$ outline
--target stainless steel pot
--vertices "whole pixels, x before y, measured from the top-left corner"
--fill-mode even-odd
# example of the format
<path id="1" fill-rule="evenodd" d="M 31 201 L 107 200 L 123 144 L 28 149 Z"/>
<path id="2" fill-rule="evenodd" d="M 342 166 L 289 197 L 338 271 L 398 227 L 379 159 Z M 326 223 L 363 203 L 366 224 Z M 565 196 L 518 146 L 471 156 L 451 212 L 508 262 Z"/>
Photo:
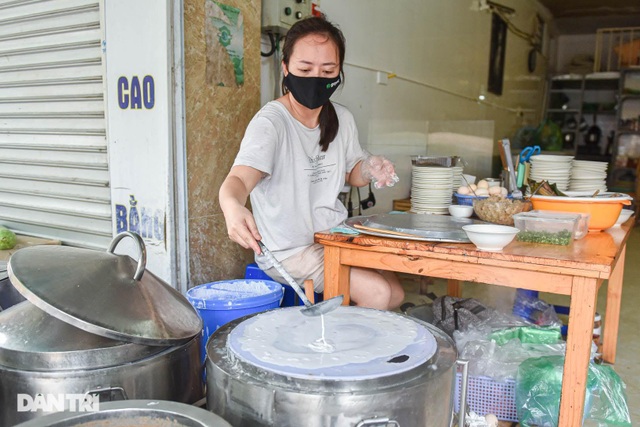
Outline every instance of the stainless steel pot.
<path id="1" fill-rule="evenodd" d="M 7 271 L 7 263 L 4 261 L 0 261 L 0 311 L 5 310 L 10 307 L 16 304 L 25 300 L 25 298 L 14 288 L 9 279 Z"/>
<path id="2" fill-rule="evenodd" d="M 124 402 L 113 402 L 101 405 L 99 411 L 80 413 L 71 413 L 67 412 L 53 414 L 23 423 L 18 427 L 90 427 L 98 425 L 113 427 L 127 427 L 134 426 L 157 427 L 231 427 L 231 425 L 218 416 L 200 408 L 170 401 L 146 400 L 133 400 Z"/>
<path id="3" fill-rule="evenodd" d="M 200 358 L 200 340 L 198 335 L 185 344 L 178 346 L 147 346 L 113 340 L 89 333 L 60 321 L 25 301 L 0 313 L 0 335 L 5 338 L 0 348 L 0 412 L 0 426 L 11 426 L 30 419 L 49 414 L 46 407 L 29 408 L 28 402 L 34 400 L 38 394 L 42 394 L 45 400 L 62 395 L 69 398 L 79 395 L 97 395 L 101 403 L 113 400 L 134 399 L 159 399 L 190 403 L 196 402 L 204 396 Z M 65 401 L 65 408 L 73 404 L 69 401 Z"/>
<path id="4" fill-rule="evenodd" d="M 65 410 L 72 406 L 74 396 L 97 395 L 101 403 L 113 400 L 134 399 L 159 399 L 190 403 L 200 400 L 204 395 L 200 349 L 201 320 L 186 298 L 144 269 L 146 256 L 142 239 L 127 232 L 140 246 L 140 258 L 137 262 L 126 256 L 113 254 L 114 246 L 124 236 L 118 235 L 106 253 L 69 247 L 46 246 L 21 249 L 11 256 L 8 271 L 13 284 L 28 300 L 0 312 L 0 426 L 8 426 L 47 414 L 52 408 L 28 405 L 40 395 L 45 401 L 61 395 Z"/>
<path id="5" fill-rule="evenodd" d="M 443 332 L 433 326 L 419 320 L 406 317 L 423 326 L 434 336 L 437 343 L 437 352 L 424 363 L 410 370 L 378 378 L 357 380 L 324 380 L 320 377 L 309 379 L 296 378 L 266 370 L 235 357 L 229 349 L 229 336 L 236 327 L 257 314 L 253 314 L 233 321 L 220 328 L 212 335 L 207 344 L 207 408 L 220 415 L 236 427 L 251 426 L 297 426 L 320 427 L 356 426 L 449 427 L 453 421 L 453 396 L 457 354 L 453 341 Z M 465 417 L 461 417 L 458 422 L 463 425 Z M 466 407 L 463 400 L 461 407 Z"/>

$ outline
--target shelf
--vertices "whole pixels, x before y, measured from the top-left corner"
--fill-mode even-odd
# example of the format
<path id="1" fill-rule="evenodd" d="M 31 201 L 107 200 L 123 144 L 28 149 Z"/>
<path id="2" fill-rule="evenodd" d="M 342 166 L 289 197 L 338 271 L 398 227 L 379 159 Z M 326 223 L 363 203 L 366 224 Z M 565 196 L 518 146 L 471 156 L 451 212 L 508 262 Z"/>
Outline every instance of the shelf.
<path id="1" fill-rule="evenodd" d="M 615 128 L 617 121 L 617 111 L 620 80 L 620 73 L 595 73 L 586 75 L 564 75 L 552 77 L 548 85 L 547 94 L 545 101 L 545 119 L 555 122 L 561 129 L 563 137 L 564 154 L 584 159 L 592 159 L 598 161 L 609 161 L 611 157 L 598 155 L 609 148 L 609 141 L 606 135 Z M 591 147 L 588 152 L 584 149 L 588 132 L 595 125 L 601 129 L 601 137 L 597 147 Z"/>
<path id="2" fill-rule="evenodd" d="M 627 101 L 636 101 L 640 100 L 640 95 L 621 94 L 620 97 L 620 103 Z"/>
<path id="3" fill-rule="evenodd" d="M 594 111 L 588 110 L 583 108 L 582 113 L 584 116 L 592 114 L 603 115 L 613 115 L 617 114 L 617 111 L 615 110 L 608 110 Z"/>
<path id="4" fill-rule="evenodd" d="M 552 93 L 578 93 L 582 92 L 582 89 L 580 88 L 574 88 L 576 89 L 570 88 L 559 88 L 557 89 L 550 89 L 549 92 Z"/>
<path id="5" fill-rule="evenodd" d="M 607 163 L 611 161 L 611 157 L 610 155 L 588 154 L 582 154 L 578 153 L 575 157 L 576 160 L 583 160 L 594 161 L 607 162 Z"/>
<path id="6" fill-rule="evenodd" d="M 577 114 L 581 111 L 578 109 L 562 109 L 555 108 L 551 109 L 547 109 L 547 112 L 550 113 L 558 113 L 573 114 Z"/>
<path id="7" fill-rule="evenodd" d="M 585 85 L 585 90 L 589 91 L 593 90 L 604 91 L 617 91 L 618 89 L 619 79 L 613 80 L 586 80 Z"/>
<path id="8" fill-rule="evenodd" d="M 638 131 L 628 129 L 620 128 L 619 128 L 617 132 L 619 136 L 624 135 L 640 135 L 640 130 Z"/>

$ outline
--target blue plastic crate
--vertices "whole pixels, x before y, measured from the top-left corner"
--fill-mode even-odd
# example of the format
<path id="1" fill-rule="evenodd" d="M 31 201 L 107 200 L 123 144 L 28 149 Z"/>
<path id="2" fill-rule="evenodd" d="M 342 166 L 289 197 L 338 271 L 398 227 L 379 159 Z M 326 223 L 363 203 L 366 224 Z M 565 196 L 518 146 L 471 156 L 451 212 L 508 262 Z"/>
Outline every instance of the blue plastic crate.
<path id="1" fill-rule="evenodd" d="M 516 406 L 516 383 L 514 379 L 507 378 L 506 380 L 501 382 L 485 376 L 475 376 L 469 375 L 467 394 L 467 404 L 472 411 L 479 415 L 495 414 L 500 421 L 509 421 L 518 422 L 518 417 Z M 456 373 L 456 387 L 454 403 L 455 410 L 459 411 L 461 396 L 462 377 L 461 373 Z"/>

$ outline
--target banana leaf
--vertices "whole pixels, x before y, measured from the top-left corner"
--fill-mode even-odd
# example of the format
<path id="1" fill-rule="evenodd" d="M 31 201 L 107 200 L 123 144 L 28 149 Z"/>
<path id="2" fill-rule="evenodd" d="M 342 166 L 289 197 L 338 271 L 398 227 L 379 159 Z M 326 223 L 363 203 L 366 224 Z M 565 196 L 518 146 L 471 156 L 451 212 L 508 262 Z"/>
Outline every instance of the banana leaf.
<path id="1" fill-rule="evenodd" d="M 556 183 L 550 183 L 545 180 L 539 182 L 529 179 L 528 184 L 530 189 L 531 195 L 554 196 L 562 196 L 566 197 L 567 195 L 558 189 Z"/>

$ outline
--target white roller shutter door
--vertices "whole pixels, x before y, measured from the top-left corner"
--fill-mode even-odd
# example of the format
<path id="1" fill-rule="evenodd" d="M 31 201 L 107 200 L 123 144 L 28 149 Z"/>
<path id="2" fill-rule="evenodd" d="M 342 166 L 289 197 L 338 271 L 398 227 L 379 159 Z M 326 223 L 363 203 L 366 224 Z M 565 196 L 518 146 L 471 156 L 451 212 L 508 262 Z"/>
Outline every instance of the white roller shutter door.
<path id="1" fill-rule="evenodd" d="M 27 235 L 60 239 L 66 244 L 86 247 L 105 248 L 112 237 L 112 226 L 106 134 L 101 40 L 102 40 L 100 0 L 0 0 L 0 223 Z"/>

